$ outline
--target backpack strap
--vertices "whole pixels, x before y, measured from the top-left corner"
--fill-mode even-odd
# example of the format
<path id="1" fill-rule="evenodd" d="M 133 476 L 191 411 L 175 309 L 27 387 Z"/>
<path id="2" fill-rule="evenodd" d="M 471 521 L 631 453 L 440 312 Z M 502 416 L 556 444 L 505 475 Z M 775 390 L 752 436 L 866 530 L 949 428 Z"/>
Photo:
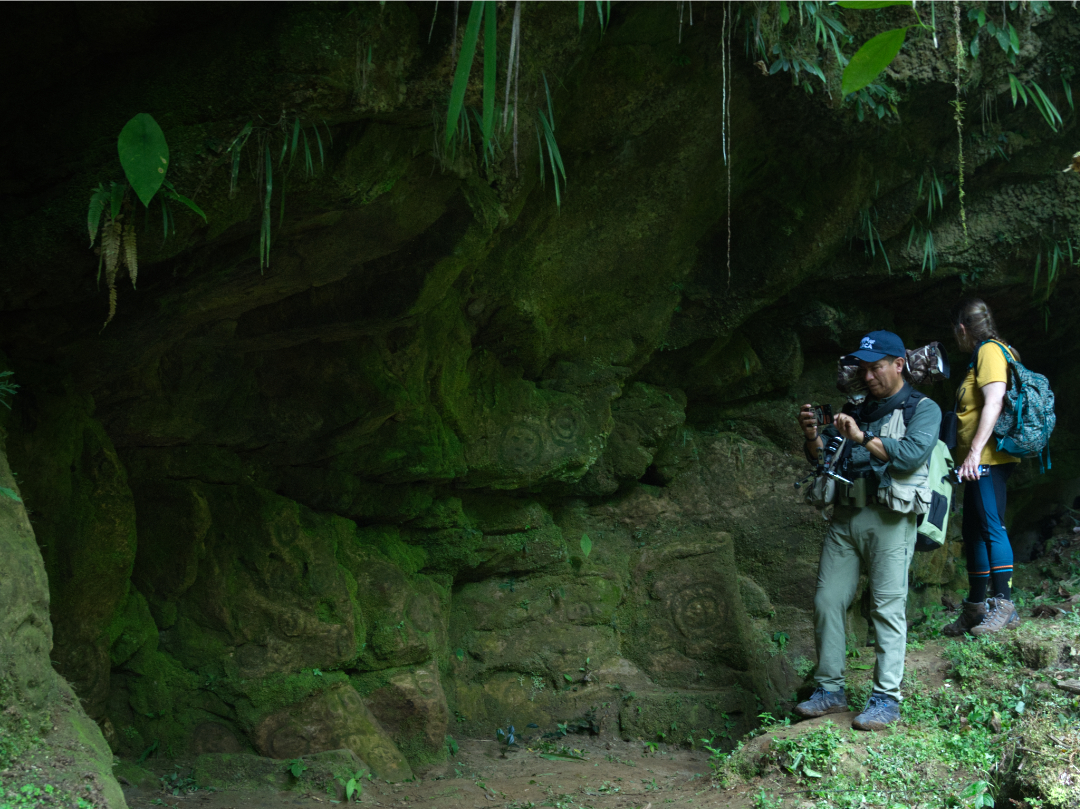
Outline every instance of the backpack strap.
<path id="1" fill-rule="evenodd" d="M 928 397 L 924 394 L 914 389 L 903 404 L 903 417 L 905 428 L 907 427 L 919 404 L 924 399 Z"/>
<path id="2" fill-rule="evenodd" d="M 855 416 L 857 421 L 868 424 L 878 420 L 900 408 L 905 408 L 909 401 L 925 398 L 925 395 L 918 392 L 908 384 L 909 392 L 904 401 L 885 410 L 884 408 L 868 411 L 867 407 L 869 400 L 865 401 L 859 408 Z M 905 414 L 905 427 L 909 417 Z"/>
<path id="3" fill-rule="evenodd" d="M 975 349 L 968 367 L 970 369 L 975 368 L 976 378 L 978 375 L 977 362 L 980 351 L 983 346 L 989 343 L 993 343 L 997 345 L 1002 352 L 1006 360 L 1007 368 L 1017 361 L 999 340 L 991 339 L 980 343 Z"/>

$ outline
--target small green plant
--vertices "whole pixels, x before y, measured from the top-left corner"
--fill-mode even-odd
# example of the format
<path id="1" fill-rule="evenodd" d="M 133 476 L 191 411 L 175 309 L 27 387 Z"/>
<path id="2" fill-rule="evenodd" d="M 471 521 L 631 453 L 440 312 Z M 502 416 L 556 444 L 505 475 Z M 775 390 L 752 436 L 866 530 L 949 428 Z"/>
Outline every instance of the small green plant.
<path id="1" fill-rule="evenodd" d="M 642 757 L 647 757 L 650 755 L 656 755 L 659 750 L 659 743 L 652 741 L 645 741 L 643 744 Z"/>
<path id="2" fill-rule="evenodd" d="M 788 634 L 782 631 L 773 632 L 772 639 L 778 646 L 781 653 L 785 651 L 789 638 Z"/>
<path id="3" fill-rule="evenodd" d="M 9 400 L 12 397 L 20 386 L 9 379 L 14 375 L 12 371 L 0 372 L 0 403 L 10 411 L 11 408 Z"/>
<path id="4" fill-rule="evenodd" d="M 175 770 L 171 775 L 162 776 L 159 778 L 163 791 L 175 797 L 197 791 L 198 787 L 191 773 L 187 775 L 181 775 L 179 770 Z"/>
<path id="5" fill-rule="evenodd" d="M 758 793 L 753 800 L 753 805 L 754 809 L 777 809 L 783 804 L 783 799 L 765 791 L 764 787 L 760 787 Z"/>
<path id="6" fill-rule="evenodd" d="M 503 757 L 516 745 L 517 741 L 515 727 L 510 724 L 505 730 L 501 728 L 496 728 L 496 740 L 501 743 L 502 748 L 501 752 Z"/>
<path id="7" fill-rule="evenodd" d="M 590 667 L 591 658 L 587 657 L 582 667 L 579 667 L 579 671 L 582 675 L 582 683 L 590 683 L 592 679 L 592 671 Z"/>
<path id="8" fill-rule="evenodd" d="M 835 752 L 841 744 L 841 737 L 831 722 L 821 727 L 791 739 L 776 739 L 773 743 L 774 748 L 781 753 L 783 767 L 793 774 L 800 775 L 806 778 L 818 779 L 823 778 L 830 766 Z"/>
<path id="9" fill-rule="evenodd" d="M 308 768 L 307 764 L 300 758 L 290 760 L 286 761 L 284 767 L 285 771 L 289 773 L 293 779 L 300 779 L 304 773 Z"/>
<path id="10" fill-rule="evenodd" d="M 337 781 L 343 787 L 346 802 L 360 801 L 363 793 L 363 778 L 372 781 L 373 777 L 368 771 L 361 769 L 352 774 L 337 777 Z"/>
<path id="11" fill-rule="evenodd" d="M 973 809 L 984 809 L 984 807 L 994 807 L 995 802 L 990 791 L 989 783 L 980 780 L 972 783 L 960 794 L 962 805 L 966 807 L 973 807 Z"/>

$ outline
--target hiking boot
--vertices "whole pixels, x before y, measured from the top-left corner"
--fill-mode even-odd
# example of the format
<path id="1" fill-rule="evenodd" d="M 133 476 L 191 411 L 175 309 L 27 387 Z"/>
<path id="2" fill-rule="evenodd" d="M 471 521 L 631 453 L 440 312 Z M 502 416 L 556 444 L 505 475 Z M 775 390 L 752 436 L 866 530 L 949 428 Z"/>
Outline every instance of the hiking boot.
<path id="1" fill-rule="evenodd" d="M 856 716 L 852 723 L 852 727 L 861 730 L 871 731 L 881 730 L 889 725 L 899 721 L 899 704 L 896 699 L 874 691 L 871 695 L 863 712 Z"/>
<path id="2" fill-rule="evenodd" d="M 978 637 L 1004 629 L 1015 627 L 1020 620 L 1013 601 L 1000 597 L 988 599 L 988 614 L 981 623 L 970 630 L 971 634 Z"/>
<path id="3" fill-rule="evenodd" d="M 809 699 L 795 706 L 794 712 L 803 718 L 812 718 L 834 713 L 847 712 L 849 709 L 845 693 L 842 688 L 837 691 L 830 692 L 818 686 Z"/>
<path id="4" fill-rule="evenodd" d="M 972 602 L 964 600 L 963 605 L 963 610 L 958 619 L 942 628 L 942 634 L 952 637 L 962 636 L 984 621 L 988 613 L 986 601 Z"/>

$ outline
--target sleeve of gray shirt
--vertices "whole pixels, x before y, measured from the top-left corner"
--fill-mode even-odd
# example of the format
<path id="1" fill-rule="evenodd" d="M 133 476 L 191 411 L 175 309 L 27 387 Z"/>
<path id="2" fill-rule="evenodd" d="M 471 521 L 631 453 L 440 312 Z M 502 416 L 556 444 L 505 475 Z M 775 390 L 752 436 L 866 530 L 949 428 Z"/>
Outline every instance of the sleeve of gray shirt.
<path id="1" fill-rule="evenodd" d="M 889 468 L 901 473 L 912 473 L 928 460 L 939 437 L 942 414 L 939 406 L 929 398 L 924 398 L 918 405 L 907 427 L 905 437 L 901 439 L 885 438 L 880 439 L 891 460 L 884 462 L 873 457 L 871 462 L 873 470 L 879 474 Z"/>

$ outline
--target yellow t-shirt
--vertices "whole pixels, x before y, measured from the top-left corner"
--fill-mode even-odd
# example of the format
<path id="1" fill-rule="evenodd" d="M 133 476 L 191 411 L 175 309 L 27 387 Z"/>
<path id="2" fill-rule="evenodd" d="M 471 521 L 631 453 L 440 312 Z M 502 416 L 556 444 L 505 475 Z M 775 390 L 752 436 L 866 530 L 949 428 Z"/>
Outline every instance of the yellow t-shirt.
<path id="1" fill-rule="evenodd" d="M 956 412 L 958 421 L 957 444 L 952 454 L 958 465 L 962 463 L 969 451 L 977 430 L 984 403 L 984 398 L 981 387 L 993 382 L 1007 382 L 1007 363 L 1001 348 L 1004 344 L 993 340 L 981 345 L 976 362 L 968 370 L 956 394 Z M 1021 461 L 1016 457 L 996 449 L 996 439 L 992 434 L 981 452 L 980 464 L 994 465 Z M 1015 353 L 1009 348 L 1010 355 L 1015 359 Z"/>

